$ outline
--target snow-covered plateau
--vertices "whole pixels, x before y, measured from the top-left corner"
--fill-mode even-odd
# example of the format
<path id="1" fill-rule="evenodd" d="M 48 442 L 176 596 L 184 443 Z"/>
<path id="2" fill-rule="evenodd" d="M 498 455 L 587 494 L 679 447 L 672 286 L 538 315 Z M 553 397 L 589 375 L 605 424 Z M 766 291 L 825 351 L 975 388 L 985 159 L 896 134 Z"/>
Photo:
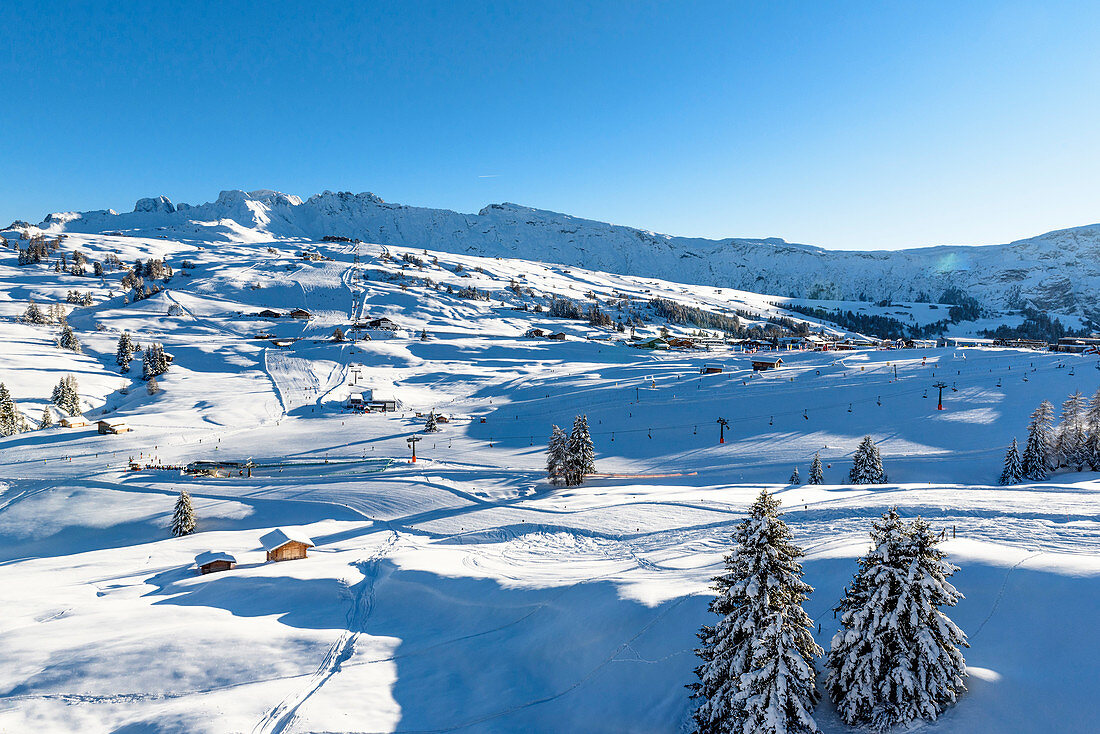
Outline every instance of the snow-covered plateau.
<path id="1" fill-rule="evenodd" d="M 801 317 L 764 295 L 903 298 L 950 283 L 1002 307 L 1015 295 L 1082 313 L 1095 299 L 1100 228 L 1069 230 L 998 247 L 845 254 L 773 241 L 681 240 L 504 204 L 475 216 L 387 205 L 375 197 L 323 194 L 305 201 L 272 192 L 227 192 L 214 203 L 185 208 L 161 198 L 140 201 L 135 212 L 52 215 L 26 232 L 64 240 L 42 262 L 17 266 L 18 227 L 0 250 L 0 378 L 29 424 L 41 419 L 61 378 L 75 376 L 86 426 L 44 428 L 0 438 L 0 732 L 690 732 L 696 639 L 734 530 L 763 487 L 773 491 L 803 558 L 815 640 L 826 649 L 839 623 L 833 612 L 867 547 L 871 522 L 889 509 L 931 521 L 958 573 L 951 579 L 965 598 L 948 613 L 968 636 L 966 694 L 934 722 L 917 722 L 905 731 L 969 734 L 1099 731 L 1100 473 L 1064 470 L 1043 481 L 998 486 L 1004 454 L 1039 402 L 1100 388 L 1098 356 L 985 348 L 781 352 L 780 368 L 754 373 L 751 355 L 717 344 L 711 351 L 636 349 L 621 332 L 546 312 L 552 298 L 599 306 L 614 319 L 634 308 L 643 317 L 638 336 L 689 335 L 696 325 L 667 324 L 644 308 L 655 297 L 748 324 Z M 548 436 L 584 414 L 595 444 L 597 473 L 573 488 L 548 483 L 544 470 Z M 115 348 L 124 331 L 143 347 L 162 344 L 172 364 L 148 390 L 139 356 L 123 374 Z M 854 449 L 867 434 L 878 444 L 889 484 L 847 485 Z M 112 255 L 129 269 L 138 258 L 172 267 L 144 279 L 161 290 L 139 300 L 121 286 L 122 267 L 90 275 Z M 23 323 L 29 302 L 64 305 L 81 353 L 57 347 L 58 325 Z M 260 538 L 277 528 L 313 542 L 305 559 L 268 563 Z M 198 532 L 173 538 L 168 526 L 181 489 L 191 494 Z M 200 576 L 194 558 L 210 550 L 235 557 L 231 570 Z M 813 714 L 822 732 L 850 732 L 826 696 Z M 794 467 L 806 478 L 815 452 L 822 457 L 825 485 L 788 485 Z M 350 398 L 365 393 L 397 409 L 364 413 L 347 408 Z M 179 468 L 198 460 L 250 468 L 195 475 Z M 86 276 L 54 268 L 80 251 L 88 262 Z M 99 421 L 124 421 L 129 432 L 100 434 Z M 448 418 L 435 433 L 423 432 L 429 412 Z M 365 241 L 321 241 L 326 234 Z"/>

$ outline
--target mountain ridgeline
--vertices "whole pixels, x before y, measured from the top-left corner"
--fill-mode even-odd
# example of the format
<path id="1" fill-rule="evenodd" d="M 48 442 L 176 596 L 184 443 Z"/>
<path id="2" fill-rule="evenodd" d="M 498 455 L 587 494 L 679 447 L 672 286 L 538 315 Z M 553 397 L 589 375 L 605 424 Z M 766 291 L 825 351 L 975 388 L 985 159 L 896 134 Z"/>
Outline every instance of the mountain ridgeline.
<path id="1" fill-rule="evenodd" d="M 352 237 L 379 244 L 410 246 L 462 254 L 529 259 L 631 275 L 655 277 L 675 273 L 680 281 L 793 297 L 833 300 L 935 301 L 945 291 L 962 292 L 985 308 L 1031 309 L 1096 318 L 1100 310 L 1100 224 L 1061 230 L 1002 245 L 978 246 L 941 246 L 894 251 L 835 251 L 773 239 L 732 238 L 717 240 L 669 236 L 506 203 L 487 206 L 476 214 L 387 203 L 375 195 L 325 192 L 306 199 L 267 190 L 250 192 L 223 191 L 216 201 L 194 206 L 173 203 L 164 196 L 139 200 L 133 212 L 120 214 L 110 210 L 50 214 L 38 227 L 49 232 L 114 233 L 135 236 L 194 236 L 231 241 L 330 236 Z"/>

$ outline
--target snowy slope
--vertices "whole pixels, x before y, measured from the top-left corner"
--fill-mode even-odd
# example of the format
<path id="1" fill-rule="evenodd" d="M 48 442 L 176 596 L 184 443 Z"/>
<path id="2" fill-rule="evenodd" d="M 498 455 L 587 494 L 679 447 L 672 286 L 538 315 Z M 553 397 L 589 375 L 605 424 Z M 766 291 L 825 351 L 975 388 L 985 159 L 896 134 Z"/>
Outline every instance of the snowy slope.
<path id="1" fill-rule="evenodd" d="M 1093 621 L 1100 596 L 1100 474 L 1075 472 L 1016 487 L 995 487 L 1004 449 L 1039 400 L 1100 387 L 1097 357 L 980 348 L 785 354 L 781 370 L 754 375 L 749 356 L 734 351 L 653 353 L 612 341 L 610 331 L 517 307 L 560 296 L 601 304 L 659 296 L 715 312 L 781 315 L 761 294 L 529 261 L 364 243 L 356 269 L 352 244 L 270 240 L 278 210 L 296 211 L 292 202 L 250 210 L 267 222 L 197 225 L 189 235 L 136 227 L 131 236 L 71 233 L 63 245 L 96 259 L 162 256 L 177 270 L 162 295 L 126 304 L 115 272 L 102 280 L 56 273 L 45 264 L 16 268 L 12 250 L 0 250 L 0 376 L 29 418 L 36 418 L 62 375 L 76 374 L 86 415 L 122 417 L 135 431 L 117 436 L 54 428 L 0 439 L 0 588 L 6 589 L 0 641 L 0 732 L 684 732 L 688 728 L 695 633 L 708 619 L 707 596 L 733 527 L 762 486 L 778 493 L 797 541 L 807 549 L 806 580 L 816 588 L 806 607 L 826 645 L 837 624 L 831 612 L 864 549 L 870 520 L 894 505 L 906 518 L 921 514 L 954 537 L 946 543 L 966 599 L 950 614 L 970 636 L 968 694 L 936 723 L 914 729 L 959 734 L 974 732 L 1095 732 L 1100 640 Z M 580 413 L 589 416 L 601 476 L 573 489 L 549 485 L 543 475 L 545 437 Z M 95 303 L 68 314 L 86 352 L 76 356 L 53 347 L 56 328 L 14 323 L 28 301 L 59 302 L 70 288 L 93 292 Z M 141 343 L 161 342 L 176 358 L 155 396 L 113 363 L 115 340 L 127 328 Z M 198 478 L 163 469 L 126 470 L 130 458 L 154 465 L 249 457 L 261 464 L 252 477 Z M 857 488 L 844 484 L 853 448 L 866 433 L 878 440 L 892 484 Z M 277 526 L 302 532 L 317 543 L 307 560 L 267 564 L 258 538 Z M 193 494 L 200 532 L 182 539 L 167 536 L 172 504 L 181 488 Z M 367 316 L 392 318 L 400 330 L 357 342 L 333 342 L 331 333 Z M 397 398 L 397 413 L 360 415 L 342 408 L 347 396 L 366 387 Z M 192 559 L 207 550 L 230 551 L 240 562 L 234 571 L 199 577 Z M 792 466 L 805 473 L 815 451 L 823 456 L 826 486 L 787 487 Z M 259 318 L 258 310 L 303 307 L 314 313 L 311 321 Z M 825 701 L 814 715 L 828 734 L 848 732 Z M 429 409 L 451 419 L 437 434 L 422 433 Z M 565 342 L 523 337 L 531 327 L 566 332 Z M 296 252 L 312 245 L 331 261 L 303 262 Z M 487 291 L 489 300 L 463 299 L 447 288 Z M 944 411 L 935 410 L 937 380 L 947 382 Z M 420 435 L 418 463 L 409 463 L 408 438 Z M 282 347 L 254 337 L 261 332 L 294 341 Z M 723 374 L 701 376 L 702 364 L 722 362 Z M 729 420 L 725 443 L 718 443 L 718 417 Z"/>
<path id="2" fill-rule="evenodd" d="M 944 246 L 895 251 L 846 252 L 788 243 L 776 238 L 711 240 L 668 236 L 511 204 L 489 205 L 475 215 L 386 203 L 373 194 L 324 193 L 305 199 L 270 191 L 224 191 L 212 204 L 174 206 L 166 197 L 140 200 L 132 213 L 120 214 L 110 211 L 51 214 L 39 225 L 49 231 L 97 233 L 121 231 L 140 235 L 261 240 L 274 237 L 350 236 L 377 243 L 493 257 L 501 256 L 566 264 L 615 273 L 650 276 L 674 272 L 685 282 L 805 298 L 848 300 L 935 300 L 948 287 L 958 287 L 991 308 L 1018 308 L 1027 303 L 1063 314 L 1089 314 L 1100 310 L 1100 225 L 1060 230 L 1001 246 Z"/>

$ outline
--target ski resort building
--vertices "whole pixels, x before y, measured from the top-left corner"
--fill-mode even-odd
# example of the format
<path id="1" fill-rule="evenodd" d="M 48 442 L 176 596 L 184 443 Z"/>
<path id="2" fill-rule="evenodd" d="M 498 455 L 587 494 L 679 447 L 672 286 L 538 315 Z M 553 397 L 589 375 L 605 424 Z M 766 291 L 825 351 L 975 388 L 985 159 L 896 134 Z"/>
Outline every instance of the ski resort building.
<path id="1" fill-rule="evenodd" d="M 195 563 L 200 574 L 206 574 L 231 570 L 235 567 L 237 561 L 233 555 L 223 552 L 207 551 L 195 556 Z"/>
<path id="2" fill-rule="evenodd" d="M 82 416 L 78 415 L 79 416 L 64 416 L 60 418 L 59 425 L 64 428 L 72 428 L 85 427 L 89 426 L 89 421 Z"/>
<path id="3" fill-rule="evenodd" d="M 97 422 L 98 433 L 101 435 L 115 435 L 133 431 L 123 420 L 117 419 L 112 420 L 101 420 Z"/>
<path id="4" fill-rule="evenodd" d="M 311 539 L 295 531 L 288 531 L 278 528 L 266 534 L 259 539 L 266 553 L 266 561 L 273 562 L 306 558 L 308 548 L 316 546 Z"/>
<path id="5" fill-rule="evenodd" d="M 255 314 L 256 317 L 263 318 L 281 318 L 281 314 L 279 312 L 269 309 L 265 309 Z"/>
<path id="6" fill-rule="evenodd" d="M 287 315 L 290 318 L 306 320 L 312 319 L 312 314 L 308 311 L 301 308 L 297 308 L 290 311 Z"/>
<path id="7" fill-rule="evenodd" d="M 183 467 L 186 473 L 212 477 L 252 476 L 252 470 L 256 464 L 249 458 L 243 461 L 224 461 L 202 460 L 194 461 Z"/>
<path id="8" fill-rule="evenodd" d="M 706 375 L 707 374 L 721 374 L 723 371 L 723 367 L 721 364 L 711 363 L 706 363 L 700 369 L 700 374 Z"/>

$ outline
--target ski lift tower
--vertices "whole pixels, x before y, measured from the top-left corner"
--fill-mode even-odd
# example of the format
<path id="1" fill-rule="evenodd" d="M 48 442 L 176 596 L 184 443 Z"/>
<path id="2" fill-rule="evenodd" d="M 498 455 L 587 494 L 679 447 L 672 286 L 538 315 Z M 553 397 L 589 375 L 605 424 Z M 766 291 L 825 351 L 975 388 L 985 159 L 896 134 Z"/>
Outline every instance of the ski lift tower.
<path id="1" fill-rule="evenodd" d="M 938 405 L 937 410 L 943 410 L 942 397 L 943 389 L 947 387 L 946 383 L 940 381 L 931 386 L 939 390 Z"/>

